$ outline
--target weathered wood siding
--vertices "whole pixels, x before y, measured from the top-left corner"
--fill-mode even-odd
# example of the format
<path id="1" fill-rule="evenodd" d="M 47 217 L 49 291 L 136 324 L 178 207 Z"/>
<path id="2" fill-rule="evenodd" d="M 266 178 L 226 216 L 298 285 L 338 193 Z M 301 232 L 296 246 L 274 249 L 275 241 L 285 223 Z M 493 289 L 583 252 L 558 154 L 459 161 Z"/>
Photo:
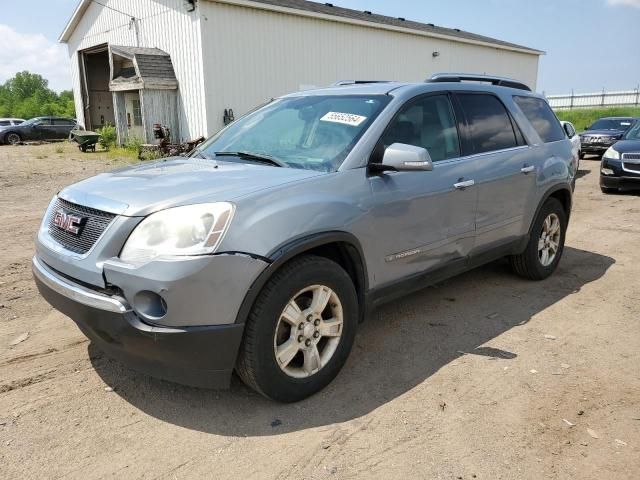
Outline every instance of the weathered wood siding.
<path id="1" fill-rule="evenodd" d="M 115 118 L 115 124 L 118 136 L 118 143 L 123 144 L 127 138 L 128 132 L 126 112 L 125 101 L 125 92 L 112 92 L 114 108 Z"/>
<path id="2" fill-rule="evenodd" d="M 170 130 L 171 138 L 171 142 L 179 142 L 183 140 L 180 130 L 180 125 L 178 120 L 177 99 L 177 90 L 153 90 L 145 89 L 140 91 L 141 104 L 143 120 L 143 124 L 145 129 L 145 142 L 152 143 L 154 139 L 153 130 L 153 124 L 158 123 L 162 125 L 166 125 Z"/>

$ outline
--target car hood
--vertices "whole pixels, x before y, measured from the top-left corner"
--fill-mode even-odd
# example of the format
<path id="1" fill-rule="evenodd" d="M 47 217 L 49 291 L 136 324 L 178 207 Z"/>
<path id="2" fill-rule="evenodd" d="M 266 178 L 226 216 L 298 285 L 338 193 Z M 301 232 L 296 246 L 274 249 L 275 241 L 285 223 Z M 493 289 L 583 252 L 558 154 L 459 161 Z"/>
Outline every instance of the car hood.
<path id="1" fill-rule="evenodd" d="M 614 136 L 623 135 L 625 131 L 619 130 L 589 130 L 580 134 L 580 136 Z"/>
<path id="2" fill-rule="evenodd" d="M 623 140 L 616 143 L 615 142 L 614 149 L 621 153 L 629 153 L 633 152 L 636 153 L 640 153 L 640 140 Z"/>
<path id="3" fill-rule="evenodd" d="M 260 165 L 199 159 L 179 158 L 141 164 L 98 175 L 75 184 L 62 190 L 58 196 L 74 203 L 117 214 L 132 216 L 141 216 L 170 207 L 188 204 L 221 201 L 232 201 L 237 198 L 259 191 L 321 175 L 321 172 L 289 168 L 282 168 Z"/>

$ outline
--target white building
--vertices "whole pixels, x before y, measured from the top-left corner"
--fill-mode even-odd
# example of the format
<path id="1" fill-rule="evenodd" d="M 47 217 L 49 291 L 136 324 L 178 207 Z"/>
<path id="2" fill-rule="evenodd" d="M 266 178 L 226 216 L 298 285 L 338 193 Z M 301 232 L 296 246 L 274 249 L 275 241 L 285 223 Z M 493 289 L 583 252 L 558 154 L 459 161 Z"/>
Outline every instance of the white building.
<path id="1" fill-rule="evenodd" d="M 211 135 L 222 127 L 225 112 L 233 111 L 236 117 L 274 97 L 294 91 L 348 79 L 422 81 L 436 72 L 462 72 L 487 73 L 515 78 L 535 88 L 541 51 L 462 31 L 302 0 L 81 0 L 59 39 L 68 45 L 78 120 L 90 130 L 107 123 L 116 124 L 122 142 L 129 134 L 151 141 L 153 123 L 169 125 L 174 141 Z"/>

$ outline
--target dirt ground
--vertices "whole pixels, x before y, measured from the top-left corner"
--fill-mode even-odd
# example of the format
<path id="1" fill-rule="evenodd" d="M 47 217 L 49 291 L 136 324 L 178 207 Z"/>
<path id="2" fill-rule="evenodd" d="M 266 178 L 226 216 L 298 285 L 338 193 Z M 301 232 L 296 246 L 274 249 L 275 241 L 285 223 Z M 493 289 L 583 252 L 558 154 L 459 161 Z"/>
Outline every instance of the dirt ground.
<path id="1" fill-rule="evenodd" d="M 230 391 L 214 392 L 172 385 L 134 372 L 104 356 L 84 338 L 72 321 L 50 308 L 37 293 L 30 271 L 34 235 L 49 198 L 64 185 L 122 164 L 99 154 L 80 154 L 70 144 L 0 148 L 0 478 L 293 479 L 405 478 L 410 479 L 640 479 L 640 195 L 602 195 L 598 187 L 598 161 L 583 160 L 565 255 L 555 276 L 543 283 L 532 283 L 513 276 L 502 261 L 465 274 L 380 309 L 361 327 L 353 352 L 343 372 L 329 388 L 299 405 L 280 405 L 267 401 L 234 380 Z"/>

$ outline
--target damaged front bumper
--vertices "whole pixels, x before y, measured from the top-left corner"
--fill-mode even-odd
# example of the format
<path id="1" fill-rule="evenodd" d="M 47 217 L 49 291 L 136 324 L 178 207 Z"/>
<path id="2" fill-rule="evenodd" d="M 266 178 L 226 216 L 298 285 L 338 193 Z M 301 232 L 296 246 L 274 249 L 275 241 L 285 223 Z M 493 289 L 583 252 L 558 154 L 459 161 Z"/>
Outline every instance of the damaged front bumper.
<path id="1" fill-rule="evenodd" d="M 268 262 L 246 255 L 229 255 L 195 257 L 177 260 L 157 260 L 141 266 L 130 266 L 114 258 L 103 263 L 105 288 L 87 284 L 49 266 L 38 254 L 33 260 L 34 277 L 41 294 L 52 306 L 73 319 L 86 336 L 107 354 L 120 360 L 135 369 L 156 377 L 182 384 L 211 388 L 224 388 L 228 386 L 242 338 L 244 324 L 238 313 L 247 293 L 260 273 L 267 267 Z"/>

